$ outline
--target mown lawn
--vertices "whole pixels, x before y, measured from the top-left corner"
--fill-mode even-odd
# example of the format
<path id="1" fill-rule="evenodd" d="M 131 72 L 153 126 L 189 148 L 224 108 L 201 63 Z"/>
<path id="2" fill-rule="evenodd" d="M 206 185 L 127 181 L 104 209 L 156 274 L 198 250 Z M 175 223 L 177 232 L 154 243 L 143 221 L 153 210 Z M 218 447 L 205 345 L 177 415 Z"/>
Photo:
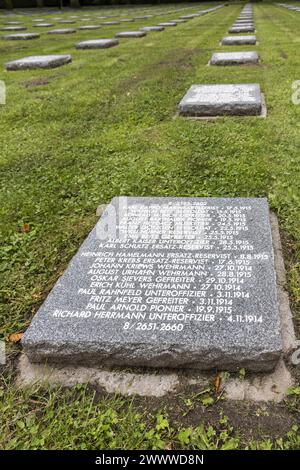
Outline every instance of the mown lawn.
<path id="1" fill-rule="evenodd" d="M 300 79 L 299 32 L 300 14 L 268 4 L 255 4 L 254 12 L 261 62 L 260 66 L 228 67 L 206 67 L 211 54 L 220 50 L 252 50 L 253 46 L 220 47 L 219 42 L 240 12 L 242 5 L 232 5 L 161 33 L 150 33 L 143 39 L 121 41 L 118 47 L 107 50 L 77 51 L 73 44 L 79 40 L 113 36 L 117 31 L 133 29 L 176 18 L 178 14 L 63 36 L 50 36 L 40 29 L 41 38 L 33 41 L 0 41 L 0 78 L 6 82 L 8 104 L 0 106 L 1 256 L 1 305 L 0 338 L 5 338 L 11 333 L 25 330 L 35 312 L 95 222 L 97 206 L 118 195 L 137 196 L 172 196 L 267 197 L 280 222 L 288 277 L 288 286 L 298 333 L 300 328 L 300 286 L 299 271 L 300 237 L 300 106 L 292 103 L 293 82 Z M 271 420 L 262 422 L 261 444 L 256 444 L 258 437 L 251 429 L 260 425 L 254 404 L 249 407 L 251 420 L 248 430 L 232 413 L 233 427 L 226 421 L 226 403 L 215 405 L 213 429 L 209 427 L 212 413 L 205 409 L 202 414 L 205 425 L 172 420 L 172 409 L 156 403 L 152 411 L 141 411 L 138 403 L 123 398 L 95 396 L 92 390 L 78 389 L 68 391 L 39 389 L 21 393 L 14 390 L 13 379 L 17 347 L 8 345 L 9 362 L 2 376 L 0 415 L 0 448 L 120 448 L 175 447 L 198 448 L 261 446 L 300 447 L 295 426 L 299 420 L 300 405 L 295 394 L 284 404 L 265 407 Z M 177 104 L 192 83 L 248 83 L 260 83 L 267 104 L 268 118 L 227 118 L 206 122 L 174 118 Z M 72 53 L 72 65 L 44 71 L 4 72 L 4 62 L 25 56 L 55 53 Z M 277 429 L 271 422 L 279 413 L 284 425 Z M 40 15 L 49 22 L 52 15 Z M 25 16 L 23 21 L 28 25 L 32 22 Z M 29 26 L 28 31 L 39 30 Z"/>

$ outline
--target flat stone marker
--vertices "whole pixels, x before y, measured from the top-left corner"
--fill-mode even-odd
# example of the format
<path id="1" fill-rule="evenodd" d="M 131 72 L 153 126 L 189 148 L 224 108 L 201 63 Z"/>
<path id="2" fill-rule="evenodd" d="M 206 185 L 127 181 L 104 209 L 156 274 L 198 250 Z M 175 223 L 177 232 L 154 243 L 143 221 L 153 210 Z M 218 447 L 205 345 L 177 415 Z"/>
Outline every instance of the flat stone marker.
<path id="1" fill-rule="evenodd" d="M 46 55 L 44 56 L 31 56 L 16 60 L 6 63 L 6 70 L 11 71 L 23 70 L 36 69 L 47 69 L 54 68 L 70 63 L 72 60 L 71 55 Z"/>
<path id="2" fill-rule="evenodd" d="M 255 31 L 255 27 L 251 26 L 239 26 L 237 27 L 232 27 L 227 31 L 230 33 L 240 33 L 253 32 Z"/>
<path id="3" fill-rule="evenodd" d="M 139 366 L 237 370 L 242 367 L 257 371 L 272 370 L 280 358 L 282 347 L 275 278 L 274 262 L 268 205 L 266 199 L 212 198 L 122 198 L 113 199 L 103 216 L 82 245 L 63 275 L 58 281 L 32 321 L 22 340 L 24 350 L 31 362 L 51 362 L 83 364 L 98 364 Z"/>
<path id="4" fill-rule="evenodd" d="M 62 24 L 72 24 L 76 23 L 76 21 L 71 19 L 72 20 L 60 20 L 59 22 Z"/>
<path id="5" fill-rule="evenodd" d="M 262 111 L 262 98 L 259 84 L 223 84 L 221 85 L 192 85 L 179 104 L 179 114 L 184 116 L 199 117 L 204 117 L 230 115 L 260 115 Z"/>
<path id="6" fill-rule="evenodd" d="M 55 25 L 51 23 L 36 23 L 38 24 L 34 24 L 33 27 L 42 27 L 40 28 L 44 27 L 46 28 L 48 27 L 52 27 Z"/>
<path id="7" fill-rule="evenodd" d="M 82 30 L 94 30 L 99 29 L 103 26 L 101 25 L 83 25 L 85 26 L 80 26 L 79 29 Z"/>
<path id="8" fill-rule="evenodd" d="M 104 22 L 101 24 L 106 25 L 112 26 L 116 25 L 118 25 L 121 23 L 118 21 L 106 21 L 108 22 Z"/>
<path id="9" fill-rule="evenodd" d="M 9 22 L 5 22 L 4 24 L 9 25 L 22 25 L 23 23 L 19 21 L 7 21 Z"/>
<path id="10" fill-rule="evenodd" d="M 147 33 L 144 31 L 126 31 L 124 32 L 120 32 L 115 35 L 115 37 L 120 38 L 140 38 L 146 36 Z"/>
<path id="11" fill-rule="evenodd" d="M 69 34 L 76 33 L 77 30 L 73 28 L 64 28 L 60 29 L 57 29 L 48 31 L 48 34 Z"/>
<path id="12" fill-rule="evenodd" d="M 164 31 L 165 28 L 161 26 L 148 26 L 140 28 L 141 32 L 142 31 L 148 32 L 155 31 L 157 32 Z"/>
<path id="13" fill-rule="evenodd" d="M 246 36 L 228 36 L 223 38 L 221 43 L 223 44 L 221 45 L 255 45 L 256 43 L 256 36 L 254 35 L 250 35 Z"/>
<path id="14" fill-rule="evenodd" d="M 24 26 L 8 26 L 6 27 L 0 28 L 1 31 L 23 31 L 28 29 Z"/>
<path id="15" fill-rule="evenodd" d="M 82 41 L 76 44 L 76 49 L 104 49 L 116 46 L 120 43 L 117 39 L 96 39 L 94 40 L 90 40 Z"/>
<path id="16" fill-rule="evenodd" d="M 173 22 L 162 22 L 164 23 L 159 23 L 158 26 L 169 27 L 173 27 L 177 26 L 177 23 Z"/>
<path id="17" fill-rule="evenodd" d="M 258 64 L 259 58 L 257 52 L 253 51 L 249 52 L 228 52 L 214 53 L 210 61 L 210 65 L 218 65 L 223 66 L 230 65 L 253 64 Z"/>
<path id="18" fill-rule="evenodd" d="M 251 19 L 237 19 L 235 23 L 246 24 L 253 23 L 253 20 Z"/>
<path id="19" fill-rule="evenodd" d="M 254 24 L 252 23 L 241 23 L 237 22 L 235 23 L 234 23 L 232 27 L 254 27 Z"/>
<path id="20" fill-rule="evenodd" d="M 21 33 L 19 34 L 15 34 L 7 35 L 3 36 L 3 39 L 8 40 L 28 40 L 35 39 L 40 37 L 40 35 L 36 33 Z"/>

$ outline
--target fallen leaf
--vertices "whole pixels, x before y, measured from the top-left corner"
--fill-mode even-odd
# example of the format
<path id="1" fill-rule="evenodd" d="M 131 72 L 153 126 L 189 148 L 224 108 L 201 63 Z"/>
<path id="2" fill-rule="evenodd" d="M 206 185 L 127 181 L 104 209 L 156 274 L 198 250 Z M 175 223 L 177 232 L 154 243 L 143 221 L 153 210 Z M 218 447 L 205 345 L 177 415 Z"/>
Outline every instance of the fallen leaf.
<path id="1" fill-rule="evenodd" d="M 16 343 L 17 343 L 22 339 L 23 335 L 24 334 L 20 332 L 18 333 L 14 333 L 10 334 L 8 338 L 9 342 Z"/>
<path id="2" fill-rule="evenodd" d="M 215 379 L 214 382 L 215 392 L 218 394 L 220 391 L 221 383 L 222 379 L 221 381 L 221 376 L 222 375 L 218 374 Z"/>
<path id="3" fill-rule="evenodd" d="M 30 230 L 30 225 L 27 223 L 25 223 L 22 228 L 22 232 L 24 233 L 28 233 Z"/>

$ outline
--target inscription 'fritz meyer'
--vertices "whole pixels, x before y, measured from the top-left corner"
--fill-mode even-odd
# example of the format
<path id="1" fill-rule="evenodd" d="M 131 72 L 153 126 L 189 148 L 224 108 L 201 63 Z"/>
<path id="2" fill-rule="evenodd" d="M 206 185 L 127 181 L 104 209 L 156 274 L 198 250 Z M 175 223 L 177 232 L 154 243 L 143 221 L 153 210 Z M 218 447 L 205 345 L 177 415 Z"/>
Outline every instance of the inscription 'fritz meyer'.
<path id="1" fill-rule="evenodd" d="M 56 361 L 160 367 L 224 368 L 233 369 L 243 366 L 253 370 L 272 370 L 281 355 L 280 326 L 277 305 L 273 253 L 267 200 L 261 199 L 174 198 L 115 198 L 82 246 L 34 319 L 23 340 L 24 348 L 31 361 Z"/>

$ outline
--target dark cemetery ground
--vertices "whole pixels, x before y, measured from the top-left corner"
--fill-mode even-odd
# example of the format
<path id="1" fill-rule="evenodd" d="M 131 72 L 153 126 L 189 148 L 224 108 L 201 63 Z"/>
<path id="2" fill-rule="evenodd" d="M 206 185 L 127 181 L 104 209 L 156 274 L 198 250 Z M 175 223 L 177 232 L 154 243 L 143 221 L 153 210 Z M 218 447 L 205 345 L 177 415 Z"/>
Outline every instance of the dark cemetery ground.
<path id="1" fill-rule="evenodd" d="M 0 41 L 1 61 L 0 79 L 5 80 L 7 88 L 7 105 L 0 107 L 1 216 L 2 236 L 1 263 L 2 299 L 0 337 L 8 339 L 10 334 L 24 331 L 35 313 L 96 221 L 96 207 L 118 195 L 139 196 L 266 197 L 279 218 L 287 272 L 289 293 L 298 337 L 300 332 L 300 293 L 299 270 L 300 238 L 300 136 L 299 131 L 300 93 L 291 87 L 295 80 L 300 80 L 299 33 L 300 14 L 274 5 L 254 4 L 254 17 L 258 46 L 219 46 L 220 42 L 241 11 L 241 5 L 230 6 L 161 32 L 152 32 L 140 39 L 120 39 L 120 44 L 112 49 L 76 50 L 75 43 L 86 39 L 113 38 L 118 31 L 134 30 L 174 19 L 186 13 L 173 14 L 67 35 L 49 35 L 46 28 L 39 28 L 40 38 L 29 41 Z M 0 395 L 0 448 L 10 449 L 67 448 L 155 448 L 196 448 L 299 448 L 300 389 L 298 368 L 291 369 L 298 385 L 291 390 L 288 398 L 280 404 L 233 402 L 219 394 L 218 374 L 207 390 L 191 388 L 188 394 L 181 396 L 173 395 L 162 398 L 127 398 L 107 395 L 88 387 L 77 386 L 67 390 L 38 386 L 21 391 L 14 387 L 15 367 L 20 349 L 19 345 L 7 340 L 8 362 L 2 369 Z M 266 119 L 229 117 L 211 121 L 196 121 L 175 117 L 178 103 L 192 83 L 259 83 L 266 99 L 268 115 Z M 3 72 L 6 61 L 39 54 L 72 54 L 72 63 L 57 69 L 14 72 Z M 259 65 L 208 68 L 207 64 L 213 52 L 256 51 L 260 57 Z M 15 18 L 28 26 L 27 32 L 34 32 L 30 16 Z M 40 11 L 37 16 L 60 27 L 53 17 Z M 90 24 L 100 23 L 94 17 L 103 13 L 92 11 Z M 292 104 L 293 93 L 299 104 Z"/>

